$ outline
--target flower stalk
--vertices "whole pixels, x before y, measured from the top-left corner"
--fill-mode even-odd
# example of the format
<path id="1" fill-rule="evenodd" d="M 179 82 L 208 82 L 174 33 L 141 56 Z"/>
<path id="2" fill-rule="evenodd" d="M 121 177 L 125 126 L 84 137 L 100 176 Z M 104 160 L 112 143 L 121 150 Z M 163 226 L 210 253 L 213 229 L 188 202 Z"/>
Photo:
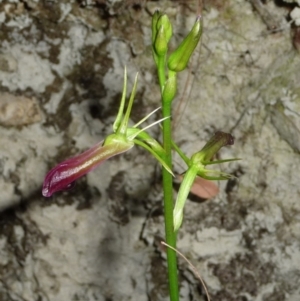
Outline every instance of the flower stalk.
<path id="1" fill-rule="evenodd" d="M 120 107 L 115 121 L 113 125 L 113 129 L 114 133 L 106 137 L 105 141 L 96 144 L 95 146 L 79 155 L 64 161 L 56 166 L 46 175 L 43 185 L 42 192 L 43 196 L 48 197 L 52 196 L 56 192 L 68 189 L 72 187 L 76 180 L 93 170 L 106 160 L 129 150 L 135 145 L 139 145 L 151 153 L 172 176 L 173 174 L 171 169 L 164 159 L 164 150 L 160 144 L 153 138 L 145 132 L 146 129 L 161 122 L 170 117 L 166 117 L 153 123 L 142 129 L 138 128 L 138 126 L 158 110 L 156 110 L 148 115 L 135 125 L 131 127 L 128 126 L 131 111 L 136 91 L 137 83 L 137 75 L 134 84 L 127 108 L 124 114 L 125 100 L 126 100 L 127 78 L 126 69 L 125 67 L 124 78 L 124 84 Z"/>
<path id="2" fill-rule="evenodd" d="M 170 66 L 166 65 L 167 57 L 168 44 L 172 34 L 172 28 L 169 20 L 166 15 L 155 12 L 152 21 L 152 50 L 155 63 L 156 63 L 161 94 L 163 118 L 171 115 L 171 106 L 177 92 L 177 72 L 181 71 L 186 68 L 191 55 L 199 41 L 201 34 L 200 17 L 196 21 L 197 24 L 174 52 L 169 58 Z M 164 168 L 162 171 L 163 181 L 164 203 L 165 232 L 167 244 L 176 249 L 176 233 L 174 232 L 173 217 L 173 210 L 174 206 L 173 199 L 173 179 L 171 174 Z M 171 301 L 179 301 L 178 285 L 177 264 L 176 254 L 172 248 L 168 248 L 167 253 L 168 273 L 170 297 Z M 164 154 L 163 155 L 164 160 L 168 166 L 172 166 L 172 146 L 171 121 L 168 117 L 162 124 Z M 179 60 L 183 60 L 184 64 L 180 64 Z"/>
<path id="3" fill-rule="evenodd" d="M 232 135 L 227 133 L 222 132 L 218 131 L 214 135 L 205 145 L 200 151 L 196 153 L 189 160 L 184 154 L 183 157 L 181 151 L 178 152 L 179 154 L 188 165 L 188 169 L 185 174 L 182 182 L 180 186 L 175 205 L 173 214 L 174 216 L 174 231 L 177 232 L 182 224 L 183 216 L 183 209 L 189 193 L 195 180 L 197 176 L 209 180 L 223 180 L 231 178 L 232 176 L 223 172 L 219 171 L 206 169 L 206 165 L 218 164 L 221 163 L 238 160 L 238 158 L 213 161 L 211 161 L 214 155 L 219 151 L 221 147 L 229 145 L 233 145 L 234 139 Z M 173 143 L 176 150 L 180 149 Z"/>
<path id="4" fill-rule="evenodd" d="M 165 230 L 166 242 L 169 247 L 167 251 L 168 277 L 170 297 L 170 301 L 179 301 L 178 276 L 176 253 L 176 246 L 177 232 L 182 224 L 184 205 L 195 180 L 199 177 L 209 180 L 222 180 L 232 177 L 224 172 L 207 169 L 207 165 L 222 163 L 240 159 L 232 159 L 212 161 L 215 154 L 224 146 L 233 144 L 234 140 L 230 134 L 218 132 L 213 136 L 199 152 L 188 158 L 172 140 L 171 113 L 171 106 L 177 92 L 177 73 L 187 68 L 191 56 L 200 40 L 202 32 L 202 21 L 199 15 L 194 25 L 190 32 L 168 58 L 168 45 L 172 35 L 172 26 L 169 19 L 166 15 L 156 11 L 152 19 L 152 51 L 158 74 L 161 96 L 163 118 L 143 128 L 139 126 L 158 110 L 155 110 L 133 126 L 128 125 L 137 87 L 137 76 L 125 111 L 127 83 L 126 67 L 124 73 L 124 83 L 120 106 L 113 127 L 113 133 L 106 137 L 103 142 L 98 143 L 90 149 L 75 157 L 68 159 L 54 167 L 45 177 L 42 192 L 43 196 L 48 197 L 59 191 L 71 188 L 77 179 L 92 171 L 106 160 L 129 150 L 136 145 L 141 146 L 155 157 L 163 167 L 162 172 L 163 181 Z M 188 167 L 183 179 L 175 203 L 173 197 L 172 148 L 176 151 L 184 161 Z M 163 141 L 162 145 L 146 132 L 148 128 L 162 122 Z"/>

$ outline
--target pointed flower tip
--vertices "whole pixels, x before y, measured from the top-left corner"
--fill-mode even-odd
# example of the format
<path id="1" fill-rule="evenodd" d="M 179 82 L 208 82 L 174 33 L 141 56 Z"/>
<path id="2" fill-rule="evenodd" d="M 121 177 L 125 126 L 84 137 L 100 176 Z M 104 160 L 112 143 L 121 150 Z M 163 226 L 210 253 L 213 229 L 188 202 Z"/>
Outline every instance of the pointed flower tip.
<path id="1" fill-rule="evenodd" d="M 200 13 L 196 18 L 196 22 L 200 21 L 202 19 L 202 15 Z"/>
<path id="2" fill-rule="evenodd" d="M 73 187 L 76 180 L 81 177 L 90 172 L 97 167 L 103 162 L 108 159 L 114 156 L 124 152 L 132 148 L 133 144 L 134 143 L 130 142 L 114 139 L 111 139 L 111 141 L 105 141 L 106 145 L 102 146 L 102 141 L 90 149 L 77 156 L 62 162 L 52 169 L 46 176 L 43 184 L 42 193 L 43 197 L 50 197 L 56 192 L 64 190 L 68 190 Z"/>
<path id="3" fill-rule="evenodd" d="M 195 162 L 199 162 L 203 164 L 205 164 L 210 161 L 217 152 L 223 147 L 229 145 L 233 145 L 234 143 L 234 138 L 231 134 L 219 131 L 217 131 L 214 135 L 205 145 L 200 152 L 197 153 L 192 156 L 192 158 Z"/>
<path id="4" fill-rule="evenodd" d="M 64 161 L 60 163 L 48 172 L 44 180 L 42 191 L 42 195 L 45 197 L 50 197 L 56 192 L 64 190 L 68 190 L 74 186 L 76 180 L 87 173 L 100 164 L 100 162 L 94 161 L 93 163 L 92 156 L 96 154 L 92 152 L 89 150 L 79 155 Z"/>
<path id="5" fill-rule="evenodd" d="M 181 226 L 183 219 L 183 210 L 181 209 L 175 212 L 173 212 L 174 216 L 173 217 L 173 222 L 174 232 L 177 232 Z"/>
<path id="6" fill-rule="evenodd" d="M 75 183 L 74 181 L 78 178 L 75 174 L 74 169 L 70 168 L 65 162 L 62 162 L 50 171 L 46 176 L 43 185 L 42 191 L 42 195 L 45 197 L 51 197 L 53 193 L 54 193 L 58 191 L 71 189 L 73 187 Z"/>
<path id="7" fill-rule="evenodd" d="M 234 143 L 234 138 L 231 134 L 219 131 L 218 130 L 215 134 L 215 140 L 220 141 L 224 142 L 223 143 L 223 146 L 229 145 L 233 145 Z"/>
<path id="8" fill-rule="evenodd" d="M 171 54 L 168 59 L 167 66 L 168 64 L 168 69 L 175 72 L 179 72 L 185 69 L 191 57 L 191 56 L 199 42 L 202 34 L 202 24 L 201 20 L 197 18 L 195 23 L 193 27 L 189 33 L 183 40 L 177 48 Z"/>
<path id="9" fill-rule="evenodd" d="M 88 150 L 75 157 L 66 160 L 60 163 L 48 172 L 44 180 L 42 191 L 42 195 L 45 197 L 50 197 L 54 193 L 58 191 L 64 190 L 68 190 L 74 186 L 75 180 L 87 173 L 100 164 L 102 161 L 98 159 L 100 150 L 102 149 L 102 141 Z"/>

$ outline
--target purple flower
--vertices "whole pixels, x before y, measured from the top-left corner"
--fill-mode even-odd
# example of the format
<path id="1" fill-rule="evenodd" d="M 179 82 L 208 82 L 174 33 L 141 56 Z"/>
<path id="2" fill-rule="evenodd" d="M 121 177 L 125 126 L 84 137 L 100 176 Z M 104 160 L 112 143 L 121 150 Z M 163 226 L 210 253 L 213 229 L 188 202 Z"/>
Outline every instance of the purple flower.
<path id="1" fill-rule="evenodd" d="M 43 185 L 42 193 L 44 197 L 50 197 L 54 193 L 58 191 L 65 190 L 71 188 L 76 180 L 94 169 L 100 165 L 101 163 L 110 158 L 126 151 L 133 147 L 133 142 L 117 141 L 111 141 L 106 145 L 102 146 L 103 143 L 101 142 L 95 145 L 95 146 L 79 155 L 64 161 L 59 164 L 55 167 L 46 175 Z"/>
<path id="2" fill-rule="evenodd" d="M 114 133 L 106 137 L 103 143 L 101 142 L 95 145 L 95 146 L 79 155 L 65 161 L 59 164 L 51 170 L 46 176 L 43 184 L 42 195 L 49 198 L 55 192 L 72 188 L 76 180 L 94 169 L 106 160 L 114 156 L 122 153 L 130 149 L 136 144 L 148 150 L 162 165 L 166 169 L 172 174 L 172 172 L 170 168 L 164 160 L 162 154 L 164 151 L 158 142 L 145 132 L 144 131 L 150 127 L 161 122 L 166 118 L 157 121 L 149 125 L 142 129 L 139 129 L 138 126 L 158 110 L 155 110 L 149 114 L 134 126 L 128 129 L 128 125 L 131 109 L 133 104 L 137 83 L 137 76 L 136 76 L 133 88 L 125 114 L 124 112 L 126 89 L 127 86 L 126 71 L 125 67 L 124 84 L 121 102 L 117 116 L 113 126 Z"/>

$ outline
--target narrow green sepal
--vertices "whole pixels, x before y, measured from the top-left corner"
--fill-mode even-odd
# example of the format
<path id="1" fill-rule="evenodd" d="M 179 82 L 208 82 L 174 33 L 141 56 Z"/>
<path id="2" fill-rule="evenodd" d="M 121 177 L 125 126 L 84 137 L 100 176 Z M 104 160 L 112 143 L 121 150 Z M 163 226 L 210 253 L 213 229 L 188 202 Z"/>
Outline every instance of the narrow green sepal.
<path id="1" fill-rule="evenodd" d="M 175 177 L 171 169 L 167 164 L 162 158 L 159 154 L 158 154 L 149 146 L 145 143 L 139 140 L 135 139 L 134 142 L 136 144 L 142 147 L 151 153 L 161 164 L 171 175 Z"/>
<path id="2" fill-rule="evenodd" d="M 172 146 L 182 159 L 186 164 L 188 166 L 190 166 L 191 161 L 183 152 L 172 139 L 171 142 Z"/>
<path id="3" fill-rule="evenodd" d="M 137 85 L 138 74 L 137 72 L 134 83 L 132 90 L 127 108 L 123 119 L 118 129 L 117 130 L 118 133 L 122 134 L 126 134 L 127 129 L 131 111 L 133 105 L 134 99 L 136 93 Z"/>
<path id="4" fill-rule="evenodd" d="M 165 151 L 161 145 L 153 138 L 146 132 L 143 132 L 139 134 L 138 137 L 140 139 L 150 146 L 160 157 L 163 157 L 165 155 Z"/>
<path id="5" fill-rule="evenodd" d="M 231 159 L 218 160 L 212 161 L 205 161 L 204 160 L 203 165 L 208 165 L 219 164 L 229 162 L 241 160 L 241 158 L 233 158 Z"/>
<path id="6" fill-rule="evenodd" d="M 183 217 L 183 209 L 189 193 L 196 177 L 198 172 L 197 167 L 193 166 L 185 173 L 185 174 L 178 193 L 174 209 L 173 211 L 174 229 L 175 233 L 179 229 L 182 223 Z"/>
<path id="7" fill-rule="evenodd" d="M 146 132 L 144 131 L 141 132 L 140 129 L 136 128 L 128 128 L 128 132 L 127 130 L 128 136 L 130 136 L 135 137 L 149 145 L 160 157 L 163 157 L 165 155 L 165 151 L 161 145 L 153 138 Z M 135 141 L 137 141 L 136 139 Z"/>
<path id="8" fill-rule="evenodd" d="M 202 21 L 201 17 L 198 17 L 192 29 L 189 33 L 174 52 L 171 54 L 168 60 L 168 66 L 169 70 L 171 70 L 175 72 L 179 72 L 185 69 L 186 68 L 191 56 L 199 41 L 201 37 L 202 31 Z"/>
<path id="9" fill-rule="evenodd" d="M 113 132 L 116 132 L 120 126 L 120 125 L 122 121 L 124 109 L 126 97 L 127 85 L 127 69 L 125 65 L 124 72 L 124 78 L 123 89 L 122 94 L 121 101 L 117 116 L 115 121 L 113 124 Z"/>
<path id="10" fill-rule="evenodd" d="M 197 175 L 207 180 L 227 180 L 232 178 L 236 178 L 233 175 L 225 173 L 220 171 L 214 170 L 202 169 L 204 170 L 198 171 Z M 216 176 L 210 175 L 208 174 L 217 174 Z"/>

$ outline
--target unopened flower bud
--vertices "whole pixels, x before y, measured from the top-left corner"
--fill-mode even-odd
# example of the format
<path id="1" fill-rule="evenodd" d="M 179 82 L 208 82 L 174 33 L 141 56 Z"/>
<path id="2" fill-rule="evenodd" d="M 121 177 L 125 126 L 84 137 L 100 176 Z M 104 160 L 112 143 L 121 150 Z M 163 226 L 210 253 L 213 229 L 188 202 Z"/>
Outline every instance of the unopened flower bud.
<path id="1" fill-rule="evenodd" d="M 166 55 L 168 48 L 168 43 L 172 35 L 172 27 L 168 17 L 165 15 L 161 15 L 157 20 L 157 22 L 156 19 L 157 17 L 156 15 L 152 24 L 152 35 L 153 47 L 156 55 L 158 56 L 162 56 Z M 155 21 L 156 21 L 156 25 L 155 27 L 154 25 Z"/>
<path id="2" fill-rule="evenodd" d="M 167 52 L 168 48 L 166 36 L 165 30 L 164 26 L 161 26 L 158 31 L 157 34 L 153 47 L 154 47 L 154 52 L 155 50 L 156 55 L 160 57 L 165 55 Z"/>
<path id="3" fill-rule="evenodd" d="M 164 103 L 166 103 L 171 102 L 174 98 L 176 94 L 177 90 L 177 82 L 176 73 L 173 73 L 166 82 L 163 91 L 162 98 Z"/>
<path id="4" fill-rule="evenodd" d="M 223 146 L 232 145 L 234 144 L 234 138 L 231 134 L 219 131 L 214 134 L 214 135 L 206 144 L 201 150 L 201 151 L 193 155 L 191 159 L 195 163 L 199 163 L 204 164 L 209 162 L 212 158 Z"/>
<path id="5" fill-rule="evenodd" d="M 198 17 L 191 31 L 190 32 L 181 43 L 178 47 L 170 56 L 168 60 L 168 69 L 176 72 L 179 72 L 185 69 L 193 52 L 199 41 L 202 33 L 202 24 L 201 19 L 202 18 Z"/>
<path id="6" fill-rule="evenodd" d="M 167 15 L 165 14 L 160 16 L 157 22 L 157 29 L 158 31 L 160 27 L 163 26 L 165 30 L 165 32 L 167 43 L 169 42 L 172 36 L 172 25 Z"/>
<path id="7" fill-rule="evenodd" d="M 157 24 L 158 20 L 161 15 L 161 13 L 157 10 L 156 10 L 152 17 L 152 43 L 154 44 L 156 38 L 157 32 Z"/>

